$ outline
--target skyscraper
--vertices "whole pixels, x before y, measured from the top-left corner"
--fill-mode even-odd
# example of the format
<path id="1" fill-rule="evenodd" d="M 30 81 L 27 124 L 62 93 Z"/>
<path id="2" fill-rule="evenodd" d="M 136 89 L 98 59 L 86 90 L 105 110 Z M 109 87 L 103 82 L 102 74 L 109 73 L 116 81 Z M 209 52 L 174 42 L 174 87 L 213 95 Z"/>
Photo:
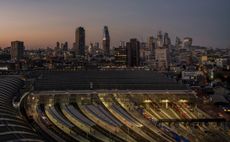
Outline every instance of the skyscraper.
<path id="1" fill-rule="evenodd" d="M 110 38 L 109 31 L 107 26 L 104 26 L 103 35 L 103 46 L 104 54 L 106 55 L 110 55 Z"/>
<path id="2" fill-rule="evenodd" d="M 24 50 L 25 46 L 24 48 L 24 42 L 20 41 L 12 41 L 11 44 L 11 51 L 10 49 L 11 53 L 10 51 L 11 57 L 11 59 L 14 60 L 19 61 L 17 60 L 23 59 L 24 55 Z"/>
<path id="3" fill-rule="evenodd" d="M 163 42 L 163 46 L 167 47 L 168 48 L 171 43 L 171 41 L 167 32 L 166 34 L 165 32 Z"/>
<path id="4" fill-rule="evenodd" d="M 181 47 L 182 42 L 180 38 L 178 37 L 176 37 L 175 44 L 176 49 L 177 48 Z"/>
<path id="5" fill-rule="evenodd" d="M 54 48 L 55 52 L 58 52 L 60 49 L 60 42 L 56 42 L 56 47 Z"/>
<path id="6" fill-rule="evenodd" d="M 68 51 L 68 42 L 65 42 L 63 45 L 63 51 Z"/>
<path id="7" fill-rule="evenodd" d="M 153 49 L 154 37 L 152 36 L 150 36 L 148 40 L 148 47 L 151 51 Z"/>
<path id="8" fill-rule="evenodd" d="M 126 43 L 127 53 L 127 65 L 130 67 L 139 66 L 140 64 L 140 42 L 136 39 L 131 39 L 129 40 L 131 41 Z"/>
<path id="9" fill-rule="evenodd" d="M 90 43 L 88 50 L 88 55 L 93 55 L 94 47 L 93 43 Z"/>
<path id="10" fill-rule="evenodd" d="M 155 53 L 156 69 L 159 70 L 164 71 L 168 69 L 168 49 L 165 47 L 159 47 L 155 49 Z"/>
<path id="11" fill-rule="evenodd" d="M 148 40 L 148 47 L 150 51 L 150 55 L 151 57 L 149 58 L 154 59 L 155 57 L 155 53 L 156 43 L 156 39 L 152 36 L 150 36 Z"/>
<path id="12" fill-rule="evenodd" d="M 193 39 L 189 37 L 185 37 L 183 41 L 183 47 L 186 48 L 190 48 L 192 45 Z"/>
<path id="13" fill-rule="evenodd" d="M 116 48 L 114 48 L 114 54 L 115 62 L 114 60 L 115 64 L 116 65 L 121 66 L 125 66 L 127 63 L 126 57 L 127 58 L 126 50 L 125 46 L 122 45 Z"/>
<path id="14" fill-rule="evenodd" d="M 57 49 L 60 49 L 60 42 L 57 42 L 56 45 Z"/>
<path id="15" fill-rule="evenodd" d="M 76 29 L 75 36 L 74 51 L 76 55 L 83 56 L 85 56 L 85 29 L 83 27 L 79 27 Z"/>
<path id="16" fill-rule="evenodd" d="M 159 31 L 157 35 L 157 47 L 163 47 L 163 36 L 161 31 Z"/>

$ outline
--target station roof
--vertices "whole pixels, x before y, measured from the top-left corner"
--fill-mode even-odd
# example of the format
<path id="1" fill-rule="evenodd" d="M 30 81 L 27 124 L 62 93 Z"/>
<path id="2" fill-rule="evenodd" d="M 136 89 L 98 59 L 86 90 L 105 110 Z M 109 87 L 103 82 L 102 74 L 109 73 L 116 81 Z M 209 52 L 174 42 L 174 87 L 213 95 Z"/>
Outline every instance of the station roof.
<path id="1" fill-rule="evenodd" d="M 18 78 L 14 77 L 12 77 L 0 76 L 0 136 L 1 141 L 34 141 L 41 142 L 43 141 L 36 132 L 34 132 L 32 128 L 29 126 L 28 122 L 24 120 L 22 116 L 19 113 L 17 109 L 13 107 L 12 101 L 18 94 L 19 96 L 19 88 L 23 86 L 23 81 Z"/>
<path id="2" fill-rule="evenodd" d="M 67 72 L 59 71 L 50 71 L 42 72 L 40 77 L 35 81 L 34 86 L 35 91 L 44 91 L 53 90 L 57 91 L 64 90 L 103 90 L 101 89 L 110 90 L 188 90 L 187 87 L 178 83 L 173 79 L 169 79 L 163 74 L 153 71 L 145 71 L 141 70 L 129 71 L 125 70 L 121 71 L 109 70 L 111 71 L 103 71 L 90 70 L 86 71 L 71 71 Z"/>

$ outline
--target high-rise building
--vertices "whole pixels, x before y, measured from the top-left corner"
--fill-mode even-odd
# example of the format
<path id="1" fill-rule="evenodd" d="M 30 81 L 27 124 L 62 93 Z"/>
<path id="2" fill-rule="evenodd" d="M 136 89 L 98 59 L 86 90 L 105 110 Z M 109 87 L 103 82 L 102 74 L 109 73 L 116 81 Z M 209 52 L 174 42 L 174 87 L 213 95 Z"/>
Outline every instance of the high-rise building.
<path id="1" fill-rule="evenodd" d="M 125 46 L 121 46 L 123 45 L 120 46 L 116 48 L 114 48 L 114 56 L 115 60 L 114 61 L 115 65 L 120 66 L 125 66 L 127 61 L 126 60 L 127 57 L 126 50 Z"/>
<path id="2" fill-rule="evenodd" d="M 163 46 L 167 47 L 168 49 L 169 45 L 170 47 L 171 41 L 169 37 L 168 33 L 165 33 L 164 36 L 163 42 Z"/>
<path id="3" fill-rule="evenodd" d="M 178 37 L 176 37 L 175 43 L 175 47 L 178 48 L 180 48 L 182 43 L 181 39 Z"/>
<path id="4" fill-rule="evenodd" d="M 64 42 L 66 43 L 62 43 L 62 50 L 64 51 L 68 51 L 68 42 Z"/>
<path id="5" fill-rule="evenodd" d="M 17 61 L 21 59 L 23 59 L 24 55 L 24 50 L 25 46 L 24 48 L 24 42 L 20 41 L 12 41 L 11 44 L 11 48 L 10 52 L 11 56 L 11 59 Z"/>
<path id="6" fill-rule="evenodd" d="M 152 36 L 150 36 L 148 40 L 148 48 L 151 50 L 149 51 L 153 50 L 154 42 L 154 37 Z"/>
<path id="7" fill-rule="evenodd" d="M 94 47 L 93 43 L 90 43 L 88 50 L 88 54 L 91 55 L 93 55 Z"/>
<path id="8" fill-rule="evenodd" d="M 125 48 L 126 44 L 126 42 L 124 41 L 120 41 L 120 46 L 123 48 Z"/>
<path id="9" fill-rule="evenodd" d="M 85 56 L 85 29 L 82 27 L 78 27 L 76 30 L 75 34 L 75 38 L 74 49 L 73 49 L 76 55 L 83 56 Z"/>
<path id="10" fill-rule="evenodd" d="M 159 31 L 157 35 L 157 47 L 163 47 L 163 36 L 161 31 Z"/>
<path id="11" fill-rule="evenodd" d="M 57 48 L 60 49 L 60 42 L 57 42 L 56 45 Z"/>
<path id="12" fill-rule="evenodd" d="M 104 26 L 103 35 L 103 46 L 104 54 L 106 55 L 110 55 L 110 38 L 109 31 L 107 26 Z"/>
<path id="13" fill-rule="evenodd" d="M 56 45 L 54 49 L 56 53 L 57 52 L 60 50 L 60 42 L 56 42 Z"/>
<path id="14" fill-rule="evenodd" d="M 139 66 L 140 64 L 140 42 L 136 39 L 131 39 L 129 40 L 131 41 L 126 43 L 127 53 L 127 65 L 130 67 Z"/>
<path id="15" fill-rule="evenodd" d="M 192 46 L 192 42 L 193 42 L 192 38 L 188 37 L 185 37 L 183 41 L 183 47 L 186 48 L 190 48 Z"/>
<path id="16" fill-rule="evenodd" d="M 156 47 L 155 54 L 156 68 L 157 70 L 161 70 L 162 71 L 168 69 L 168 59 L 169 61 L 168 56 L 168 49 L 165 47 L 158 47 L 157 49 Z"/>
<path id="17" fill-rule="evenodd" d="M 100 49 L 100 45 L 99 42 L 95 42 L 94 45 L 94 49 L 95 49 L 93 54 L 102 54 L 104 52 Z"/>
<path id="18" fill-rule="evenodd" d="M 151 57 L 149 58 L 154 59 L 155 57 L 155 53 L 156 43 L 156 39 L 152 36 L 150 36 L 148 40 L 148 47 L 150 51 L 150 55 Z"/>
<path id="19" fill-rule="evenodd" d="M 101 54 L 103 54 L 102 49 L 99 48 L 99 46 L 100 46 L 98 42 L 93 43 L 95 44 L 91 43 L 90 44 L 88 50 L 89 51 L 87 51 L 89 56 L 93 56 Z"/>
<path id="20" fill-rule="evenodd" d="M 149 44 L 145 42 L 141 42 L 140 45 L 140 52 L 139 50 L 140 54 L 140 65 L 146 65 L 147 61 L 149 61 L 150 57 L 150 53 L 151 55 L 148 45 Z"/>

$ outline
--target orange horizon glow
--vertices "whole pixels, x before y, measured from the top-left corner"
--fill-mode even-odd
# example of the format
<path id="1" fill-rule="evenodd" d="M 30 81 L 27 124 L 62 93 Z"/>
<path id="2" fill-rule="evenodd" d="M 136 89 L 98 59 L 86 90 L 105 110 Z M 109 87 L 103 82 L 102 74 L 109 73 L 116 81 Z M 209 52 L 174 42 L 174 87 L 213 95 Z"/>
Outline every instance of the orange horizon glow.
<path id="1" fill-rule="evenodd" d="M 57 41 L 62 42 L 68 41 L 70 49 L 74 40 L 74 33 L 76 28 L 80 26 L 84 27 L 86 31 L 86 41 L 87 45 L 91 42 L 98 42 L 101 44 L 103 35 L 102 31 L 104 26 L 107 25 L 111 36 L 111 45 L 115 46 L 119 45 L 120 41 L 127 41 L 131 38 L 137 38 L 142 42 L 147 40 L 149 36 L 156 36 L 158 31 L 168 32 L 173 44 L 175 40 L 176 35 L 182 39 L 187 36 L 192 37 L 195 45 L 218 47 L 223 48 L 230 47 L 229 27 L 230 23 L 229 13 L 230 5 L 230 0 L 222 0 L 218 1 L 214 0 L 209 0 L 209 4 L 205 1 L 183 1 L 179 0 L 169 1 L 159 1 L 145 0 L 141 1 L 137 0 L 130 1 L 118 0 L 114 1 L 100 0 L 96 1 L 86 0 L 69 0 L 65 1 L 61 0 L 48 0 L 44 1 L 34 0 L 0 0 L 0 17 L 1 21 L 0 26 L 0 47 L 4 48 L 5 47 L 10 46 L 10 42 L 16 40 L 21 40 L 25 42 L 26 48 L 39 48 L 54 47 Z"/>

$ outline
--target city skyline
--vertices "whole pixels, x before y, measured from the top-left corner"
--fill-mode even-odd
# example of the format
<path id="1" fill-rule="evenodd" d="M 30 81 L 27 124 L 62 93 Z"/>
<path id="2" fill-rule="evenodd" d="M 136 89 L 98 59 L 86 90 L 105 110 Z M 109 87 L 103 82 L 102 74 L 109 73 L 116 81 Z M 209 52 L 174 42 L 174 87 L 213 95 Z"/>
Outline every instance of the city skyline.
<path id="1" fill-rule="evenodd" d="M 157 0 L 153 1 L 147 0 L 139 2 L 135 0 L 131 3 L 127 1 L 108 2 L 104 0 L 100 0 L 96 2 L 92 2 L 88 0 L 84 1 L 76 1 L 70 0 L 66 1 L 54 0 L 43 1 L 27 0 L 22 0 L 18 1 L 14 0 L 2 0 L 0 4 L 1 11 L 0 15 L 1 19 L 0 33 L 0 47 L 10 46 L 10 42 L 16 40 L 24 41 L 26 48 L 44 48 L 48 46 L 54 48 L 56 41 L 68 41 L 71 49 L 71 46 L 74 41 L 74 30 L 80 26 L 84 27 L 86 31 L 86 43 L 88 46 L 90 42 L 98 42 L 102 45 L 103 32 L 103 28 L 106 24 L 109 28 L 111 39 L 111 47 L 119 45 L 120 41 L 127 41 L 131 38 L 136 38 L 142 41 L 147 41 L 148 37 L 154 35 L 155 37 L 158 31 L 168 32 L 173 44 L 175 43 L 175 37 L 178 36 L 183 38 L 188 36 L 194 38 L 194 44 L 204 46 L 218 48 L 225 48 L 230 47 L 230 38 L 229 40 L 230 28 L 227 27 L 230 23 L 228 12 L 230 8 L 230 2 L 226 0 L 217 1 L 213 0 L 210 0 L 209 3 L 198 1 L 183 1 L 177 0 L 172 2 L 170 1 L 166 1 L 162 2 Z"/>

